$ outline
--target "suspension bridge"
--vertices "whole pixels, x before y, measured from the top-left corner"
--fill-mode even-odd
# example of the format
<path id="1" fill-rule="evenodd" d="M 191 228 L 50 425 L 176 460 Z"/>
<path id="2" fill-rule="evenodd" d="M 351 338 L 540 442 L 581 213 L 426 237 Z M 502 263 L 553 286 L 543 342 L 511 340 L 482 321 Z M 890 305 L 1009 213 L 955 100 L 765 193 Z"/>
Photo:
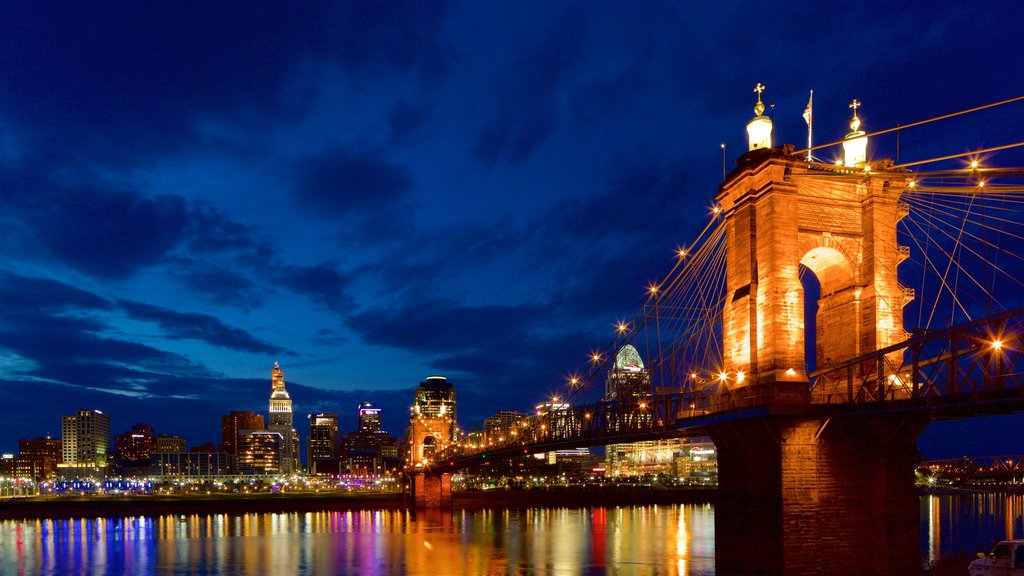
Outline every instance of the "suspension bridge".
<path id="1" fill-rule="evenodd" d="M 748 123 L 749 148 L 719 188 L 706 225 L 689 245 L 678 248 L 673 268 L 652 285 L 635 315 L 617 324 L 613 338 L 568 380 L 565 389 L 529 415 L 476 440 L 451 438 L 446 419 L 412 418 L 407 466 L 418 505 L 450 502 L 450 473 L 489 460 L 561 449 L 690 436 L 710 436 L 718 449 L 720 498 L 716 505 L 716 571 L 728 574 L 914 573 L 918 568 L 918 503 L 913 484 L 917 435 L 932 421 L 1024 411 L 1024 280 L 1024 168 L 998 167 L 999 154 L 1024 146 L 1016 143 L 904 162 L 868 159 L 868 142 L 898 129 L 864 133 L 854 100 L 851 130 L 843 140 L 804 150 L 771 145 L 772 120 L 762 115 L 759 83 L 755 118 Z M 998 106 L 1021 106 L 1019 97 L 906 125 L 902 130 Z M 830 543 L 828 566 L 810 544 L 824 539 Z M 839 161 L 823 162 L 815 156 L 841 146 Z M 749 542 L 758 542 L 759 558 L 751 563 Z"/>

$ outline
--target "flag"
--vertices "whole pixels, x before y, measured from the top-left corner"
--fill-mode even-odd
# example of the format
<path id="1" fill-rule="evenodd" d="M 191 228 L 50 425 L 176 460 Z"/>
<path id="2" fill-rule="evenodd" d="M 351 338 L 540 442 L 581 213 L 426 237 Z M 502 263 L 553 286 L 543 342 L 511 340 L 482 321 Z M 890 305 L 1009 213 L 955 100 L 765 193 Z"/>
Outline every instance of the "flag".
<path id="1" fill-rule="evenodd" d="M 802 115 L 809 127 L 812 120 L 812 111 L 813 91 L 811 91 L 809 99 L 804 111 Z"/>

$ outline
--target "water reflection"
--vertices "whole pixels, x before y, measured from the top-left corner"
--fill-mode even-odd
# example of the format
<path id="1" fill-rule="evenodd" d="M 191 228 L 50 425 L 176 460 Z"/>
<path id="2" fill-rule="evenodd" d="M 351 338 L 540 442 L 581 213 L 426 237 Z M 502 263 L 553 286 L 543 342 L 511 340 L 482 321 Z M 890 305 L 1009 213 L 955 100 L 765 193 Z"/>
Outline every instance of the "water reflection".
<path id="1" fill-rule="evenodd" d="M 710 504 L 616 508 L 449 511 L 412 512 L 385 510 L 274 514 L 145 516 L 110 519 L 65 519 L 0 522 L 0 574 L 177 573 L 210 574 L 271 573 L 285 575 L 337 573 L 422 575 L 501 573 L 562 574 L 607 573 L 700 575 L 713 573 L 714 517 Z"/>
<path id="2" fill-rule="evenodd" d="M 979 494 L 965 494 L 922 497 L 922 548 L 926 562 L 934 563 L 944 555 L 959 554 L 973 554 L 979 551 L 988 551 L 1000 540 L 1024 537 L 1024 527 L 1022 517 L 1024 513 L 1024 494 L 983 493 Z"/>

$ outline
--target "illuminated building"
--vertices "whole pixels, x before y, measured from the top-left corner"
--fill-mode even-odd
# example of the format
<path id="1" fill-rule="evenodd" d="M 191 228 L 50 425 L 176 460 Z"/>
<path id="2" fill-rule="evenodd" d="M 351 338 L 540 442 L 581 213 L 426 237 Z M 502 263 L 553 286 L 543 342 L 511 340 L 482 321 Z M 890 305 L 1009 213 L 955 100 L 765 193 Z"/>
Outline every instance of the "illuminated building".
<path id="1" fill-rule="evenodd" d="M 221 450 L 232 455 L 233 457 L 237 457 L 237 445 L 239 436 L 242 431 L 251 430 L 265 430 L 265 425 L 263 416 L 250 411 L 238 411 L 232 410 L 229 414 L 221 417 Z M 186 451 L 182 448 L 181 452 Z"/>
<path id="2" fill-rule="evenodd" d="M 380 474 L 395 469 L 398 464 L 398 453 L 396 439 L 381 428 L 381 410 L 368 402 L 362 402 L 358 408 L 358 430 L 348 435 L 342 460 L 343 468 L 350 473 L 359 474 Z"/>
<path id="3" fill-rule="evenodd" d="M 298 435 L 293 426 L 292 401 L 285 387 L 284 374 L 276 361 L 272 373 L 272 392 L 269 402 L 269 419 L 267 430 L 278 433 L 282 437 L 280 464 L 280 472 L 290 474 L 299 469 Z M 242 461 L 240 453 L 238 462 Z"/>
<path id="4" fill-rule="evenodd" d="M 239 437 L 238 452 L 236 464 L 237 471 L 241 473 L 276 474 L 283 472 L 281 464 L 284 440 L 280 432 L 256 430 L 242 432 Z"/>
<path id="5" fill-rule="evenodd" d="M 42 481 L 54 478 L 55 469 L 63 457 L 61 440 L 53 439 L 46 437 L 42 437 L 33 440 L 23 439 L 19 441 L 19 459 L 32 461 L 36 463 L 38 472 L 34 480 Z"/>
<path id="6" fill-rule="evenodd" d="M 381 431 L 381 409 L 377 408 L 370 402 L 364 402 L 359 405 L 358 414 L 359 424 L 358 431 L 375 433 Z"/>
<path id="7" fill-rule="evenodd" d="M 413 411 L 413 415 L 427 419 L 446 418 L 450 423 L 450 437 L 452 441 L 458 441 L 456 402 L 456 393 L 454 388 L 444 376 L 428 376 L 426 381 L 420 383 L 415 391 Z"/>
<path id="8" fill-rule="evenodd" d="M 483 429 L 484 441 L 497 441 L 513 431 L 514 426 L 518 424 L 526 415 L 516 411 L 499 411 L 498 413 L 484 420 Z"/>
<path id="9" fill-rule="evenodd" d="M 340 437 L 338 417 L 337 413 L 314 413 L 308 415 L 310 426 L 307 447 L 307 464 L 310 473 L 319 474 L 329 473 L 334 474 L 339 473 L 338 450 Z"/>
<path id="10" fill-rule="evenodd" d="M 194 452 L 154 453 L 150 472 L 154 476 L 167 478 L 174 477 L 190 478 L 203 477 L 211 477 L 227 475 L 232 468 L 232 455 L 222 452 Z"/>
<path id="11" fill-rule="evenodd" d="M 107 467 L 110 443 L 110 416 L 98 410 L 79 410 L 76 415 L 62 417 L 62 440 L 63 462 L 59 464 L 59 468 L 102 468 Z"/>
<path id="12" fill-rule="evenodd" d="M 142 422 L 133 426 L 130 431 L 115 437 L 114 442 L 114 453 L 116 462 L 120 469 L 122 474 L 145 473 L 149 471 L 151 455 L 157 450 L 156 438 L 152 427 Z"/>
<path id="13" fill-rule="evenodd" d="M 159 434 L 156 439 L 156 452 L 165 453 L 181 453 L 186 452 L 187 443 L 185 438 L 177 435 Z"/>
<path id="14" fill-rule="evenodd" d="M 615 365 L 608 373 L 605 390 L 605 401 L 616 403 L 625 415 L 624 420 L 616 425 L 623 427 L 649 422 L 651 417 L 646 408 L 652 397 L 652 383 L 649 371 L 645 369 L 643 361 L 638 352 L 633 346 L 627 344 L 620 348 L 616 355 Z M 676 453 L 681 445 L 680 439 L 645 441 L 623 444 L 611 444 L 606 447 L 606 458 L 609 475 L 626 475 L 653 474 L 670 471 Z"/>
<path id="15" fill-rule="evenodd" d="M 715 446 L 710 442 L 699 442 L 684 447 L 679 453 L 675 463 L 675 472 L 678 478 L 691 484 L 706 485 L 717 485 L 718 476 L 717 453 Z"/>

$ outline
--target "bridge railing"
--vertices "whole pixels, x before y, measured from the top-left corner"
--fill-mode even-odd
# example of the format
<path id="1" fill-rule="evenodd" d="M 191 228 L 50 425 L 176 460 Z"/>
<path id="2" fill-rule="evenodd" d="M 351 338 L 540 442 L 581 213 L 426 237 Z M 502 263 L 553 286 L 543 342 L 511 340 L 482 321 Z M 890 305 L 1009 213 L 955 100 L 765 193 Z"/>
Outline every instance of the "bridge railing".
<path id="1" fill-rule="evenodd" d="M 811 390 L 812 402 L 827 404 L 857 404 L 916 399 L 926 400 L 966 396 L 997 395 L 1022 388 L 1024 381 L 1021 365 L 1024 360 L 1024 308 L 1019 308 L 946 329 L 915 332 L 910 338 L 898 344 L 812 373 Z"/>

